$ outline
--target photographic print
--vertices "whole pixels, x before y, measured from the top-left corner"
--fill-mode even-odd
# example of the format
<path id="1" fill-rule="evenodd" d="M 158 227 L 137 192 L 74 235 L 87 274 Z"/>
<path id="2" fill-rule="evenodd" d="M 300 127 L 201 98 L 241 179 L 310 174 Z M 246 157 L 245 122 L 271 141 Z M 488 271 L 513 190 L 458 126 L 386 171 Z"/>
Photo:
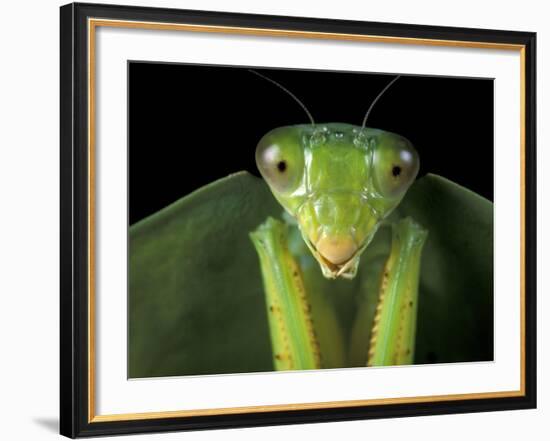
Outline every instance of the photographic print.
<path id="1" fill-rule="evenodd" d="M 397 72 L 356 72 L 144 62 L 128 61 L 128 189 L 128 378 L 140 378 L 318 369 L 379 367 L 399 365 L 493 361 L 493 276 L 494 80 L 485 78 L 401 75 Z"/>
<path id="2" fill-rule="evenodd" d="M 60 288 L 60 433 L 72 437 L 318 422 L 532 408 L 536 406 L 536 246 L 535 74 L 536 34 L 528 32 L 105 5 L 69 4 L 60 9 L 61 260 Z"/>

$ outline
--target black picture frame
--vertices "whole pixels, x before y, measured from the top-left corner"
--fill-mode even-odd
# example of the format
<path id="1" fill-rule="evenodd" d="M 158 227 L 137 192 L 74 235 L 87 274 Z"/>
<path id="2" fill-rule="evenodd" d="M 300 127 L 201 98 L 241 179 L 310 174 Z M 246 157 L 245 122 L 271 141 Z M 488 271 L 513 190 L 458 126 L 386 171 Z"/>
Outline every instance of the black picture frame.
<path id="1" fill-rule="evenodd" d="M 60 434 L 71 437 L 238 427 L 427 415 L 535 408 L 536 404 L 536 33 L 526 32 L 336 20 L 138 7 L 73 3 L 60 7 L 60 192 L 61 199 L 60 210 Z M 524 242 L 523 293 L 523 393 L 512 396 L 496 396 L 487 398 L 441 400 L 315 409 L 264 411 L 211 415 L 164 417 L 141 419 L 122 419 L 107 421 L 95 418 L 89 393 L 94 381 L 90 374 L 90 325 L 89 278 L 93 277 L 89 267 L 89 208 L 88 139 L 89 131 L 88 108 L 88 18 L 157 23 L 177 23 L 206 26 L 222 26 L 260 29 L 434 40 L 441 42 L 455 42 L 518 46 L 524 58 L 524 109 L 523 232 Z"/>

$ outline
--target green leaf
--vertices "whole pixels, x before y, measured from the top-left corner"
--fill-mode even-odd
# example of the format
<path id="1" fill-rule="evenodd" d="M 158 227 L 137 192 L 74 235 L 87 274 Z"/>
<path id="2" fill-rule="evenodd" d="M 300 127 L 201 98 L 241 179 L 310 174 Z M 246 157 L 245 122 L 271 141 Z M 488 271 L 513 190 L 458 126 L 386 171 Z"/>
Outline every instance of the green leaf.
<path id="1" fill-rule="evenodd" d="M 130 228 L 129 313 L 129 377 L 137 377 L 266 371 L 273 370 L 267 316 L 258 259 L 248 234 L 269 216 L 280 217 L 282 211 L 263 181 L 245 172 L 240 172 L 203 187 Z M 411 216 L 429 231 L 423 258 L 420 287 L 416 363 L 488 360 L 493 359 L 492 230 L 492 203 L 442 177 L 427 175 L 412 186 L 395 216 Z M 301 260 L 305 268 L 306 287 L 318 297 L 318 312 L 313 304 L 314 325 L 318 328 L 327 367 L 361 366 L 365 363 L 381 268 L 389 249 L 389 230 L 384 228 L 379 231 L 362 258 L 361 268 L 356 279 L 332 281 L 323 278 L 317 264 L 306 255 Z M 337 328 L 340 335 L 331 339 Z"/>
<path id="2" fill-rule="evenodd" d="M 493 360 L 493 204 L 480 196 L 440 176 L 428 175 L 415 184 L 400 207 L 399 214 L 411 216 L 430 231 L 423 254 L 417 330 L 416 363 Z"/>
<path id="3" fill-rule="evenodd" d="M 259 179 L 243 172 L 226 177 L 202 188 L 138 223 L 130 228 L 129 311 L 129 377 L 139 377 L 238 372 L 267 371 L 272 369 L 272 359 L 260 272 L 256 254 L 248 235 L 266 216 L 280 214 L 280 209 L 267 188 Z"/>

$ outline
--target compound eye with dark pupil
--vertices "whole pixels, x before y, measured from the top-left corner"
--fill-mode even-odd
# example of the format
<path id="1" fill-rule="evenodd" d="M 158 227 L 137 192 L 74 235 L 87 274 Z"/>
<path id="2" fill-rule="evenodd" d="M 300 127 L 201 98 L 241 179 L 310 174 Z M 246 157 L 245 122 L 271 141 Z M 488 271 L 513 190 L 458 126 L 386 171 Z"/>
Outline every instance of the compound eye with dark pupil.
<path id="1" fill-rule="evenodd" d="M 419 159 L 416 151 L 409 143 L 389 143 L 385 145 L 379 145 L 374 156 L 373 171 L 375 182 L 377 188 L 383 196 L 392 198 L 402 196 L 413 182 L 419 170 Z"/>
<path id="2" fill-rule="evenodd" d="M 273 143 L 266 143 L 260 142 L 256 150 L 256 164 L 261 174 L 271 188 L 281 193 L 292 191 L 298 185 L 303 166 L 303 159 L 301 151 L 293 145 Z"/>

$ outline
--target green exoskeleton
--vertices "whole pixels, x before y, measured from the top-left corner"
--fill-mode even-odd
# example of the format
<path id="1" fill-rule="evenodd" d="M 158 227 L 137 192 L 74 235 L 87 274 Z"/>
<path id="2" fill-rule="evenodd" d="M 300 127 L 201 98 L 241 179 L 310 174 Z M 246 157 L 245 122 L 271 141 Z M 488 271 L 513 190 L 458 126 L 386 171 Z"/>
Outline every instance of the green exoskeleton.
<path id="1" fill-rule="evenodd" d="M 324 277 L 330 279 L 342 278 L 353 279 L 356 275 L 363 251 L 367 248 L 379 228 L 398 205 L 415 179 L 419 169 L 418 153 L 407 139 L 396 134 L 366 127 L 367 118 L 374 104 L 398 77 L 391 81 L 373 101 L 360 126 L 341 123 L 316 124 L 303 104 L 290 92 L 274 81 L 256 72 L 251 71 L 281 88 L 300 104 L 312 123 L 277 128 L 269 132 L 260 140 L 256 150 L 256 165 L 275 197 L 286 213 L 287 222 L 269 218 L 250 235 L 259 257 L 266 298 L 275 369 L 317 369 L 323 367 L 323 359 L 316 336 L 316 323 L 312 320 L 311 307 L 299 260 L 292 250 L 287 223 L 297 225 L 302 239 L 318 263 Z M 409 217 L 392 223 L 392 246 L 379 282 L 379 298 L 369 341 L 363 342 L 369 349 L 365 364 L 375 366 L 413 363 L 421 252 L 428 233 Z"/>

